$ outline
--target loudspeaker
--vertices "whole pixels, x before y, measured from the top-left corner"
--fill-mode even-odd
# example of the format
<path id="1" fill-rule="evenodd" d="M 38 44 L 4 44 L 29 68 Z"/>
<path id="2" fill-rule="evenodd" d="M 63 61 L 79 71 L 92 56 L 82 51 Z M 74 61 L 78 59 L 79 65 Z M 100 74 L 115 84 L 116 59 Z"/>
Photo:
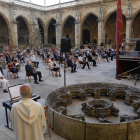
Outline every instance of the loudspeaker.
<path id="1" fill-rule="evenodd" d="M 101 46 L 103 46 L 104 45 L 102 41 Z"/>
<path id="2" fill-rule="evenodd" d="M 65 37 L 61 38 L 61 52 L 70 52 L 71 50 L 71 39 L 67 38 L 63 38 Z"/>
<path id="3" fill-rule="evenodd" d="M 140 40 L 137 40 L 136 43 L 136 51 L 140 51 Z"/>

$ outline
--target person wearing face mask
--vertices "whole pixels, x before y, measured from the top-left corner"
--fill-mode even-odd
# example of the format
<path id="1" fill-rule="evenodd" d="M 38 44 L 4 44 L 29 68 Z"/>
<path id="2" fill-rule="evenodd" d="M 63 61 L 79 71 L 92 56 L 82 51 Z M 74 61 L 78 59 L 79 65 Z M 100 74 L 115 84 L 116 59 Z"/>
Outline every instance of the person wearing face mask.
<path id="1" fill-rule="evenodd" d="M 39 82 L 43 82 L 43 80 L 41 80 L 42 76 L 41 72 L 40 71 L 36 71 L 32 66 L 32 64 L 30 60 L 27 60 L 27 65 L 25 67 L 27 77 L 28 76 L 33 76 L 35 81 L 34 83 L 36 84 L 40 84 L 36 81 L 38 80 L 37 75 L 39 78 Z"/>

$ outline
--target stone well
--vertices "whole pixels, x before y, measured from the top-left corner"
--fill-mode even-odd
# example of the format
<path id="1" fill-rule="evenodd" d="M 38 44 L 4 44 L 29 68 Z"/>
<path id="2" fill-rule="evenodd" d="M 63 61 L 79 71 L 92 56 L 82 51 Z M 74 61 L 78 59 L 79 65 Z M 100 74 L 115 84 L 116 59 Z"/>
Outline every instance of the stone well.
<path id="1" fill-rule="evenodd" d="M 139 105 L 140 93 L 140 89 L 134 88 L 136 87 L 131 87 L 126 85 L 109 83 L 87 83 L 85 84 L 81 84 L 66 86 L 55 90 L 49 94 L 46 100 L 46 105 L 48 104 L 49 108 L 48 109 L 48 114 L 49 124 L 53 131 L 59 135 L 69 140 L 140 140 L 140 110 Z M 91 108 L 99 110 L 105 110 L 106 115 L 98 115 L 96 116 L 100 118 L 98 123 L 88 122 L 86 122 L 84 118 L 86 116 L 77 114 L 73 115 L 67 115 L 67 106 L 72 104 L 72 102 L 73 98 L 77 97 L 81 102 L 85 101 L 88 95 L 92 95 L 96 99 L 98 98 L 98 104 L 103 103 L 103 106 L 101 108 L 94 104 L 97 100 L 94 100 L 95 102 L 87 102 L 87 108 L 91 107 Z M 128 107 L 134 106 L 134 111 L 138 114 L 135 116 L 131 116 L 124 114 L 120 117 L 120 122 L 117 123 L 109 122 L 106 117 L 111 114 L 112 116 L 112 110 L 116 118 L 119 111 L 112 103 L 112 101 L 114 102 L 118 96 L 119 97 L 120 97 Z M 110 102 L 105 102 L 99 99 L 101 95 L 107 96 L 110 98 Z M 108 110 L 109 113 L 106 113 L 106 110 Z M 112 108 L 109 110 L 107 109 Z M 85 109 L 84 107 L 83 110 Z"/>

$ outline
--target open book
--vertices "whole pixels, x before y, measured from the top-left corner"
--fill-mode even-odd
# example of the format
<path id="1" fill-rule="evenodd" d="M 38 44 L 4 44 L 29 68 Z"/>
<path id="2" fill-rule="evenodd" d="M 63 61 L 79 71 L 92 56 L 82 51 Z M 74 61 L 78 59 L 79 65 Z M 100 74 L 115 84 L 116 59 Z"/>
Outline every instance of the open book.
<path id="1" fill-rule="evenodd" d="M 21 98 L 20 93 L 20 88 L 22 85 L 23 84 L 18 84 L 20 85 L 17 85 L 9 87 L 9 92 L 11 99 L 12 100 L 16 100 Z"/>

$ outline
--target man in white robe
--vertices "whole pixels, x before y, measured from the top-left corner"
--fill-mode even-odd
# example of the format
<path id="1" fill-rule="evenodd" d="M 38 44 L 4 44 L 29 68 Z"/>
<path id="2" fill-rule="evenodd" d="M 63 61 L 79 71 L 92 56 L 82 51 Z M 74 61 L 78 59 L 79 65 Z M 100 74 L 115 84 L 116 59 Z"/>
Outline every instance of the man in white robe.
<path id="1" fill-rule="evenodd" d="M 8 92 L 8 90 L 7 90 L 9 86 L 9 84 L 8 80 L 4 78 L 4 76 L 0 71 L 0 83 L 3 83 L 3 90 L 4 88 L 3 92 Z"/>
<path id="2" fill-rule="evenodd" d="M 11 119 L 13 130 L 16 136 L 16 140 L 44 140 L 44 136 L 43 135 L 46 129 L 46 121 L 45 117 L 44 110 L 43 106 L 39 103 L 32 100 L 32 87 L 31 89 L 30 85 L 22 85 L 20 89 L 20 94 L 22 98 L 22 100 L 12 105 L 11 115 Z"/>

